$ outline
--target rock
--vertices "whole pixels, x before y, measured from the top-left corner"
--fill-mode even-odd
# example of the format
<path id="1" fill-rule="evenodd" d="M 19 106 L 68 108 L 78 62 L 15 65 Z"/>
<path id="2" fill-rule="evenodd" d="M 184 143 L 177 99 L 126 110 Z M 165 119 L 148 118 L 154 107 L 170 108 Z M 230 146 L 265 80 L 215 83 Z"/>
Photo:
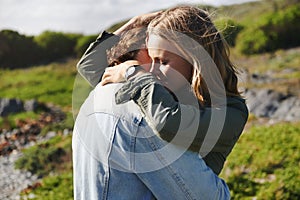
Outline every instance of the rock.
<path id="1" fill-rule="evenodd" d="M 30 99 L 32 100 L 28 100 L 24 102 L 24 110 L 29 112 L 32 111 L 36 111 L 39 105 L 38 101 L 34 99 Z"/>
<path id="2" fill-rule="evenodd" d="M 18 152 L 11 154 L 7 157 L 4 157 L 0 156 L 0 186 L 1 190 L 0 195 L 0 199 L 5 199 L 9 200 L 18 199 L 19 197 L 20 192 L 24 189 L 28 187 L 28 185 L 31 185 L 38 181 L 38 177 L 31 174 L 31 173 L 24 171 L 18 170 L 14 168 L 14 163 L 22 154 L 21 152 Z"/>
<path id="3" fill-rule="evenodd" d="M 295 97 L 291 97 L 289 98 L 288 98 L 281 102 L 280 106 L 273 115 L 274 118 L 281 120 L 286 120 L 287 116 L 288 113 L 290 112 L 294 105 L 297 100 L 297 98 Z"/>
<path id="4" fill-rule="evenodd" d="M 280 105 L 280 103 L 284 97 L 285 96 L 272 90 L 268 90 L 264 89 L 263 90 L 253 91 L 246 91 L 245 95 L 248 102 L 247 104 L 250 111 L 251 112 L 257 116 L 262 117 L 271 117 L 276 110 L 277 110 Z"/>
<path id="5" fill-rule="evenodd" d="M 297 99 L 294 104 L 292 108 L 288 114 L 286 115 L 285 120 L 290 121 L 300 121 L 300 100 L 298 99 Z"/>
<path id="6" fill-rule="evenodd" d="M 300 121 L 300 99 L 294 96 L 289 95 L 285 95 L 281 93 L 272 90 L 266 89 L 246 89 L 244 93 L 249 111 L 258 117 L 263 117 L 280 120 L 287 121 Z"/>
<path id="7" fill-rule="evenodd" d="M 16 113 L 24 111 L 23 102 L 21 100 L 17 99 L 13 99 L 3 98 L 4 99 L 0 99 L 0 115 L 1 117 L 6 116 L 12 113 Z"/>
<path id="8" fill-rule="evenodd" d="M 56 136 L 58 134 L 54 131 L 50 131 L 46 134 L 45 139 L 48 140 Z"/>

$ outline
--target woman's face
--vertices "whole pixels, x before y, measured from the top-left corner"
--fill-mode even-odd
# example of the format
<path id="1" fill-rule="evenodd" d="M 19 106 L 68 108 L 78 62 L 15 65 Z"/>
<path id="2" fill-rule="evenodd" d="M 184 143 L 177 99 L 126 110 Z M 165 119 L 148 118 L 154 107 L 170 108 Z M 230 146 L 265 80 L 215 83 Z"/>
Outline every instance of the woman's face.
<path id="1" fill-rule="evenodd" d="M 168 88 L 173 91 L 175 91 L 181 88 L 185 85 L 190 82 L 192 75 L 192 70 L 193 66 L 186 60 L 182 57 L 179 51 L 173 44 L 166 40 L 158 36 L 149 34 L 148 43 L 147 41 L 148 53 L 152 60 L 152 64 L 149 71 L 155 75 L 156 75 L 159 80 Z"/>

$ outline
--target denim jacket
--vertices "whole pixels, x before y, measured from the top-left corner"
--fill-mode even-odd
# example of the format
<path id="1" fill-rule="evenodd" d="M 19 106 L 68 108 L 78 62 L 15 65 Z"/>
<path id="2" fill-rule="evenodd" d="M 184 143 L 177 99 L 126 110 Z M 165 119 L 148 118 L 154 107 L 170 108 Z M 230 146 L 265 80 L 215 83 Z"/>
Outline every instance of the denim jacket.
<path id="1" fill-rule="evenodd" d="M 72 145 L 73 155 L 74 195 L 74 199 L 107 199 L 109 182 L 111 178 L 111 167 L 113 167 L 109 160 L 112 153 L 113 141 L 117 131 L 122 135 L 125 134 L 134 135 L 137 131 L 142 119 L 139 109 L 133 102 L 129 102 L 120 106 L 111 101 L 114 94 L 117 90 L 119 84 L 112 84 L 104 87 L 96 87 L 90 94 L 81 107 L 75 122 Z M 125 150 L 118 153 L 114 160 L 120 162 L 114 165 L 122 166 L 125 170 L 129 170 L 131 162 L 130 161 L 129 154 L 122 154 L 130 151 Z M 113 195 L 116 197 L 117 200 L 117 195 Z"/>

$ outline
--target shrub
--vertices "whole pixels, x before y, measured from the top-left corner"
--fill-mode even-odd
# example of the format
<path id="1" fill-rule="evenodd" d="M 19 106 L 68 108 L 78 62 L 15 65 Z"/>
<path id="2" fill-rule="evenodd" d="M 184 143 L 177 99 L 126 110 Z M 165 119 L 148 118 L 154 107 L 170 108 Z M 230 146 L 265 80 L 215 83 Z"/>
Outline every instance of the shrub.
<path id="1" fill-rule="evenodd" d="M 45 61 L 52 61 L 74 55 L 74 49 L 77 41 L 77 37 L 73 37 L 75 36 L 58 32 L 46 31 L 41 34 L 35 37 L 34 36 L 34 41 L 40 46 L 43 51 L 43 57 Z"/>
<path id="2" fill-rule="evenodd" d="M 237 43 L 237 47 L 242 53 L 247 54 L 254 54 L 258 53 L 269 52 L 282 48 L 286 49 L 287 48 L 295 47 L 300 45 L 300 5 L 295 5 L 287 8 L 278 12 L 276 12 L 263 16 L 261 20 L 255 25 L 251 25 L 246 29 L 238 36 Z"/>
<path id="3" fill-rule="evenodd" d="M 274 43 L 273 43 L 268 40 L 270 40 L 274 41 L 270 38 L 268 36 L 265 32 L 259 29 L 255 28 L 250 28 L 245 31 L 246 32 L 241 32 L 237 39 L 237 47 L 240 52 L 247 55 L 260 53 L 267 52 L 268 52 L 274 49 Z"/>
<path id="4" fill-rule="evenodd" d="M 38 187 L 31 191 L 27 192 L 28 193 L 23 192 L 23 196 L 25 200 L 27 195 L 28 197 L 30 193 L 34 194 L 34 198 L 30 198 L 33 199 L 53 200 L 55 199 L 68 200 L 72 200 L 73 198 L 73 179 L 72 172 L 67 172 L 62 174 L 53 176 L 48 176 L 43 179 L 40 187 Z"/>
<path id="5" fill-rule="evenodd" d="M 31 147 L 23 151 L 24 155 L 18 159 L 15 163 L 15 167 L 20 169 L 24 169 L 31 172 L 31 173 L 36 174 L 39 176 L 44 176 L 48 174 L 53 170 L 55 169 L 57 165 L 61 164 L 63 156 L 67 155 L 67 151 L 70 151 L 70 144 L 66 144 L 66 146 L 62 146 L 58 144 L 60 141 L 64 142 L 61 136 L 56 136 L 50 140 L 37 145 Z"/>
<path id="6" fill-rule="evenodd" d="M 24 35 L 22 35 L 15 31 L 9 30 L 2 30 L 0 33 L 0 67 L 3 68 L 16 68 L 25 67 L 35 63 L 41 58 L 40 49 L 33 40 L 33 37 L 29 37 Z"/>

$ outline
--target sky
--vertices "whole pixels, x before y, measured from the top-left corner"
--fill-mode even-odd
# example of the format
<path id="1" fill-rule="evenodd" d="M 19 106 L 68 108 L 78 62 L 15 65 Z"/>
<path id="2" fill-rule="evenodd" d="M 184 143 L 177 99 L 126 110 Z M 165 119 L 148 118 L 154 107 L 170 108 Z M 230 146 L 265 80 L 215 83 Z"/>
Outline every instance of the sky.
<path id="1" fill-rule="evenodd" d="M 167 8 L 174 5 L 186 3 L 193 4 L 203 4 L 216 6 L 233 4 L 247 2 L 253 0 L 169 0 L 60 0 L 56 1 L 52 0 L 0 0 L 0 30 L 7 29 L 15 30 L 22 34 L 31 35 L 37 35 L 47 30 L 87 34 L 96 34 L 109 27 L 115 23 L 129 18 L 134 16 L 153 11 Z"/>

